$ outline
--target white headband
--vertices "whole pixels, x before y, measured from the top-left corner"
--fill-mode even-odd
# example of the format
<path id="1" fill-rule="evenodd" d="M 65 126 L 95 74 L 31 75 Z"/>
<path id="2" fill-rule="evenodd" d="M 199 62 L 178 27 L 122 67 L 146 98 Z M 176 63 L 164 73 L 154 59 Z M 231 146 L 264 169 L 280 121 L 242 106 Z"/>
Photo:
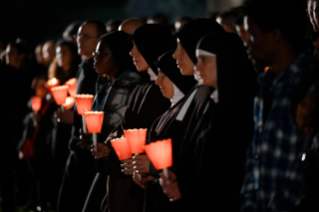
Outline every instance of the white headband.
<path id="1" fill-rule="evenodd" d="M 210 52 L 204 50 L 198 49 L 196 49 L 196 56 L 215 56 L 217 55 Z"/>

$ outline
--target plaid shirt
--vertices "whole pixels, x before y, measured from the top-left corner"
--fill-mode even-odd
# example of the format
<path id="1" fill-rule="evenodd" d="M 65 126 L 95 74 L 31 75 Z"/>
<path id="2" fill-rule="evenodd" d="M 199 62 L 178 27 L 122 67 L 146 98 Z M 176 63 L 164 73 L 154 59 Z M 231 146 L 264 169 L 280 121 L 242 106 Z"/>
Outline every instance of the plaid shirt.
<path id="1" fill-rule="evenodd" d="M 254 140 L 247 153 L 246 178 L 242 190 L 242 211 L 290 211 L 298 204 L 302 178 L 301 161 L 301 154 L 304 138 L 302 134 L 298 133 L 291 114 L 291 99 L 302 75 L 308 71 L 312 60 L 304 55 L 302 55 L 282 73 L 278 77 L 274 77 L 273 73 L 269 72 L 261 74 L 258 79 L 261 86 L 254 103 L 254 119 L 255 123 L 254 136 Z M 266 119 L 263 119 L 263 95 L 266 89 L 272 90 L 272 101 L 270 109 Z"/>

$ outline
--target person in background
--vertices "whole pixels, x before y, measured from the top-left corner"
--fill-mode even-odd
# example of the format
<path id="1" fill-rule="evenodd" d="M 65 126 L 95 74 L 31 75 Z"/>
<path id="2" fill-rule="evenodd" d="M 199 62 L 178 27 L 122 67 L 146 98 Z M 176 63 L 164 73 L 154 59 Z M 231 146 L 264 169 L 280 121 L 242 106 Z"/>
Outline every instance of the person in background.
<path id="1" fill-rule="evenodd" d="M 37 112 L 32 111 L 32 105 L 31 100 L 28 104 L 28 112 L 24 121 L 24 130 L 22 138 L 19 144 L 20 155 L 19 155 L 20 159 L 27 161 L 36 181 L 35 188 L 29 187 L 34 194 L 34 198 L 30 205 L 28 206 L 30 210 L 45 211 L 49 208 L 47 206 L 50 201 L 50 195 L 51 191 L 50 184 L 52 184 L 51 172 L 52 164 L 52 156 L 51 152 L 52 150 L 51 143 L 52 135 L 51 131 L 54 125 L 52 117 L 56 108 L 54 104 L 52 104 L 53 99 L 48 99 L 47 97 L 48 91 L 46 85 L 47 79 L 46 75 L 38 75 L 33 79 L 31 87 L 35 95 L 36 96 L 41 98 L 41 109 Z M 29 186 L 32 185 L 33 179 L 29 181 Z"/>
<path id="2" fill-rule="evenodd" d="M 73 22 L 67 26 L 63 33 L 63 39 L 70 41 L 72 41 L 75 45 L 76 43 L 76 37 L 78 30 L 81 25 L 81 22 L 76 22 L 78 21 L 74 22 Z"/>
<path id="3" fill-rule="evenodd" d="M 247 42 L 248 52 L 254 63 L 258 63 L 269 67 L 268 71 L 259 75 L 258 80 L 260 87 L 254 102 L 254 115 L 255 125 L 253 142 L 247 153 L 246 176 L 241 193 L 241 203 L 242 211 L 294 211 L 299 203 L 302 179 L 301 158 L 305 135 L 298 131 L 293 117 L 296 112 L 293 103 L 299 94 L 298 86 L 303 78 L 309 72 L 312 58 L 302 53 L 302 49 L 305 21 L 302 2 L 295 0 L 283 0 L 279 2 L 272 0 L 246 0 L 244 6 L 245 17 L 244 22 L 245 28 L 249 35 Z M 289 10 L 284 9 L 289 5 Z"/>
<path id="4" fill-rule="evenodd" d="M 72 136 L 68 143 L 70 152 L 66 164 L 62 184 L 60 187 L 57 210 L 58 212 L 67 211 L 82 211 L 87 196 L 96 173 L 95 163 L 94 159 L 88 151 L 77 145 L 80 134 L 80 129 L 82 129 L 82 116 L 78 115 L 75 106 L 73 110 L 69 110 L 62 113 L 61 111 L 57 111 L 57 118 L 59 118 L 62 123 L 73 125 Z M 76 78 L 77 78 L 77 94 L 88 94 L 95 95 L 96 84 L 98 75 L 94 67 L 94 61 L 93 54 L 101 36 L 106 33 L 105 27 L 102 21 L 95 20 L 86 20 L 79 28 L 76 38 L 78 49 L 78 53 L 82 58 L 82 62 L 79 67 Z M 99 206 L 100 202 L 97 199 L 94 205 L 92 202 L 92 210 L 99 210 Z M 81 189 L 77 189 L 79 185 L 81 185 Z M 105 182 L 101 185 L 104 186 Z"/>
<path id="5" fill-rule="evenodd" d="M 57 42 L 56 47 L 56 56 L 57 66 L 53 69 L 49 70 L 48 75 L 48 79 L 56 78 L 60 80 L 60 85 L 64 84 L 67 80 L 67 79 L 75 77 L 78 70 L 78 66 L 80 63 L 81 59 L 77 53 L 77 48 L 75 44 L 71 41 L 63 40 L 61 40 Z"/>
<path id="6" fill-rule="evenodd" d="M 194 19 L 188 16 L 182 16 L 176 19 L 174 24 L 175 30 L 175 31 L 179 31 L 177 30 L 184 24 L 188 22 L 193 20 Z"/>
<path id="7" fill-rule="evenodd" d="M 227 32 L 234 33 L 238 33 L 236 32 L 235 23 L 238 16 L 238 14 L 234 11 L 227 11 L 217 16 L 216 20 L 224 29 Z"/>
<path id="8" fill-rule="evenodd" d="M 52 40 L 50 40 L 46 42 L 43 45 L 42 50 L 43 64 L 48 67 L 49 67 L 49 66 L 53 61 L 55 57 L 55 42 Z"/>
<path id="9" fill-rule="evenodd" d="M 107 32 L 111 32 L 118 31 L 119 26 L 121 25 L 122 21 L 118 19 L 112 19 L 110 20 L 105 23 L 106 29 Z"/>
<path id="10" fill-rule="evenodd" d="M 313 27 L 313 29 L 316 33 L 319 29 L 319 1 L 317 0 L 307 0 L 307 6 L 306 10 L 309 20 Z"/>
<path id="11" fill-rule="evenodd" d="M 157 13 L 147 18 L 147 24 L 160 24 L 168 27 L 169 25 L 169 21 L 167 15 L 166 15 L 162 13 Z"/>
<path id="12" fill-rule="evenodd" d="M 131 34 L 135 31 L 134 30 L 141 26 L 145 24 L 145 23 L 142 19 L 132 18 L 133 19 L 128 19 L 122 22 L 123 23 L 119 26 L 118 30 L 121 31 L 128 33 L 126 34 Z"/>
<path id="13" fill-rule="evenodd" d="M 236 20 L 235 25 L 236 31 L 237 33 L 241 38 L 245 45 L 247 44 L 245 44 L 248 39 L 248 35 L 249 36 L 247 32 L 244 27 L 244 18 L 243 16 L 239 16 Z"/>

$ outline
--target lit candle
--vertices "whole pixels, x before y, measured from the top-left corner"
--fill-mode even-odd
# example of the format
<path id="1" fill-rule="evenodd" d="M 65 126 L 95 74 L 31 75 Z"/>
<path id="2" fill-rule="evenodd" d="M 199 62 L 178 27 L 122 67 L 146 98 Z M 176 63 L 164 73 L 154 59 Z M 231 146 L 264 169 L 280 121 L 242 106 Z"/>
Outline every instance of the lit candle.
<path id="1" fill-rule="evenodd" d="M 132 158 L 132 154 L 127 141 L 125 137 L 120 137 L 122 138 L 119 138 L 111 140 L 111 143 L 119 159 L 119 160 L 123 160 L 127 159 Z"/>
<path id="2" fill-rule="evenodd" d="M 144 152 L 144 148 L 146 140 L 147 129 L 127 129 L 129 130 L 124 130 L 124 134 L 127 140 L 132 153 L 133 154 L 139 154 Z"/>
<path id="3" fill-rule="evenodd" d="M 87 111 L 91 111 L 90 110 L 92 106 L 94 96 L 89 94 L 76 94 L 75 97 L 77 109 L 79 115 L 82 115 L 82 119 L 83 131 L 85 133 L 87 132 L 86 127 L 86 126 L 83 114 Z"/>
<path id="4" fill-rule="evenodd" d="M 64 102 L 63 106 L 67 111 L 69 109 L 73 106 L 75 101 L 73 97 L 67 97 L 65 103 Z"/>
<path id="5" fill-rule="evenodd" d="M 54 78 L 53 78 L 49 80 L 48 79 L 47 85 L 50 92 L 52 89 L 53 88 L 60 85 L 60 81 L 58 79 Z"/>
<path id="6" fill-rule="evenodd" d="M 68 85 L 68 91 L 71 97 L 74 97 L 76 94 L 76 88 L 77 82 L 76 78 L 73 78 L 69 80 L 64 84 L 67 85 Z"/>
<path id="7" fill-rule="evenodd" d="M 88 111 L 89 112 L 84 112 L 84 116 L 87 128 L 89 133 L 93 133 L 93 143 L 97 152 L 97 133 L 99 133 L 101 132 L 104 116 L 104 112 L 100 112 Z"/>
<path id="8" fill-rule="evenodd" d="M 159 170 L 163 169 L 163 173 L 168 180 L 168 175 L 167 168 L 171 167 L 173 165 L 172 162 L 172 143 L 171 139 L 165 139 L 160 141 L 152 142 L 149 144 L 145 145 L 145 151 L 148 157 L 156 169 Z"/>
<path id="9" fill-rule="evenodd" d="M 56 104 L 61 106 L 61 109 L 63 113 L 64 109 L 63 105 L 65 102 L 67 97 L 68 87 L 68 86 L 63 85 L 65 86 L 58 86 L 51 89 L 53 97 L 54 97 Z"/>
<path id="10" fill-rule="evenodd" d="M 32 97 L 31 96 L 32 110 L 37 112 L 41 109 L 42 103 L 42 99 L 40 97 L 36 96 Z"/>

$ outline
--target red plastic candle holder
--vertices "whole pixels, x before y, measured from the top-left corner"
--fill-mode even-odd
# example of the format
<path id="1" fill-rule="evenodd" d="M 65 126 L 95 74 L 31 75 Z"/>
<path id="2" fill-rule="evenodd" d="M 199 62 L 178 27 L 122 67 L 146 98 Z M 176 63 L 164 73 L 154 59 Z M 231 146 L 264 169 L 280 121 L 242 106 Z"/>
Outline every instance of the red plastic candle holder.
<path id="1" fill-rule="evenodd" d="M 172 143 L 171 139 L 164 139 L 164 140 L 153 142 L 152 142 L 149 144 L 145 145 L 145 151 L 148 157 L 156 169 L 159 170 L 167 168 L 173 165 L 172 162 Z"/>
<path id="2" fill-rule="evenodd" d="M 119 138 L 111 140 L 111 143 L 119 159 L 119 160 L 123 160 L 127 159 L 132 158 L 132 154 L 130 149 L 126 138 L 124 137 L 120 137 L 122 138 Z"/>
<path id="3" fill-rule="evenodd" d="M 63 105 L 65 102 L 67 97 L 68 91 L 68 86 L 64 86 L 66 85 L 62 86 L 58 86 L 53 88 L 52 89 L 51 91 L 57 105 Z"/>
<path id="4" fill-rule="evenodd" d="M 66 110 L 70 109 L 74 104 L 75 101 L 73 97 L 67 97 L 65 103 L 64 102 L 63 106 L 65 109 Z"/>
<path id="5" fill-rule="evenodd" d="M 73 78 L 69 80 L 64 84 L 67 85 L 68 85 L 68 91 L 71 97 L 74 97 L 76 94 L 76 90 L 77 82 L 76 78 Z"/>
<path id="6" fill-rule="evenodd" d="M 126 138 L 130 148 L 132 154 L 136 154 L 143 153 L 146 140 L 146 137 L 147 129 L 127 129 L 129 130 L 124 130 L 124 134 Z"/>
<path id="7" fill-rule="evenodd" d="M 51 79 L 47 81 L 47 84 L 49 91 L 53 90 L 51 89 L 60 85 L 60 81 L 58 79 L 54 78 Z"/>
<path id="8" fill-rule="evenodd" d="M 89 133 L 99 133 L 101 132 L 104 116 L 104 112 L 99 112 L 87 111 L 89 112 L 84 112 L 84 116 L 87 128 Z"/>
<path id="9" fill-rule="evenodd" d="M 31 97 L 32 110 L 34 111 L 38 111 L 41 109 L 42 103 L 42 99 L 40 97 L 34 96 L 36 97 Z"/>
<path id="10" fill-rule="evenodd" d="M 90 111 L 92 106 L 94 96 L 89 94 L 77 94 L 79 95 L 75 95 L 76 104 L 78 113 L 79 115 L 83 115 L 84 113 L 85 112 Z"/>

